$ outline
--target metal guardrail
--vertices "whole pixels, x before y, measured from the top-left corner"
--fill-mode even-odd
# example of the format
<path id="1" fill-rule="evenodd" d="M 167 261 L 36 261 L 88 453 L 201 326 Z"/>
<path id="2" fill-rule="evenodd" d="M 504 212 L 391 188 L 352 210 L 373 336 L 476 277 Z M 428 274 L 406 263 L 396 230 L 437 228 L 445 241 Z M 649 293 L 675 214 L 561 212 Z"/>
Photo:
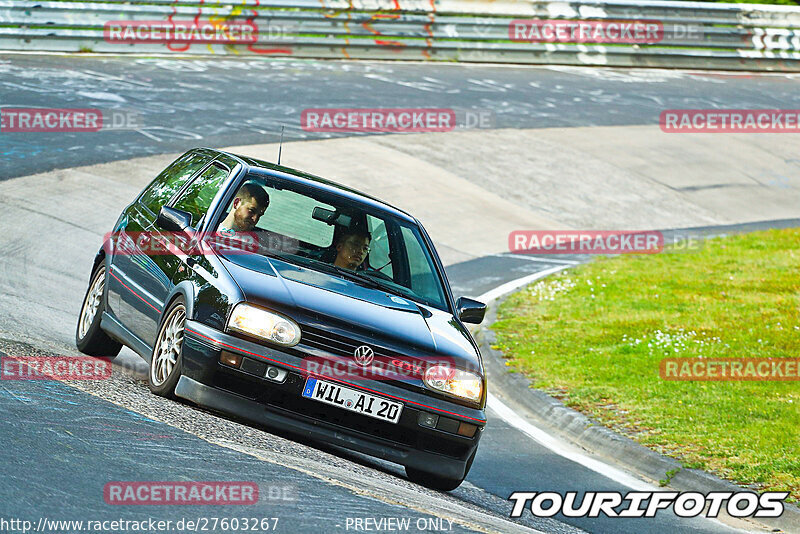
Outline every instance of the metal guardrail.
<path id="1" fill-rule="evenodd" d="M 651 1 L 644 4 L 625 0 L 541 1 L 423 0 L 220 0 L 209 3 L 201 0 L 89 1 L 51 0 L 0 0 L 0 50 L 70 51 L 68 52 L 265 55 L 294 57 L 425 60 L 506 63 L 668 67 L 755 70 L 800 71 L 800 7 L 672 1 Z M 141 24 L 155 20 L 165 24 L 204 21 L 218 27 L 228 24 L 247 24 L 257 29 L 252 42 L 117 42 L 107 30 L 111 23 Z M 603 28 L 638 23 L 657 24 L 658 38 L 625 42 L 579 42 L 578 33 L 549 42 L 514 31 L 520 19 L 540 28 L 569 24 Z"/>

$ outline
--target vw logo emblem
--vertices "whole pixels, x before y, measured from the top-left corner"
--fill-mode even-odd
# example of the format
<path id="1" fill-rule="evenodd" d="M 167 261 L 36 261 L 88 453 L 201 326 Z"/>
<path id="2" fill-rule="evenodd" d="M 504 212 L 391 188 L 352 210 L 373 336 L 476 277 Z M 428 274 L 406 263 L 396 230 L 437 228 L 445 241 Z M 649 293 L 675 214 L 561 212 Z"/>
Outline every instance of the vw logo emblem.
<path id="1" fill-rule="evenodd" d="M 355 349 L 354 354 L 354 359 L 360 366 L 365 367 L 371 364 L 373 360 L 374 356 L 374 351 L 369 346 L 363 345 Z"/>

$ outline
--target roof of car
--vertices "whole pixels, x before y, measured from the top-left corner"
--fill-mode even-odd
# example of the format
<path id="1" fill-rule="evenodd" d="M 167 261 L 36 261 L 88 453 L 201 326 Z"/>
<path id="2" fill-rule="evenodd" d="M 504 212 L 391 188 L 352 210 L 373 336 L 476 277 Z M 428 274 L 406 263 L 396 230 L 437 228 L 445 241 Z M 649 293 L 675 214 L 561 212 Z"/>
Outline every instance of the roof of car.
<path id="1" fill-rule="evenodd" d="M 415 219 L 410 214 L 379 199 L 357 190 L 327 179 L 296 169 L 275 164 L 254 158 L 218 150 L 213 151 L 238 159 L 252 170 L 263 170 L 280 173 L 282 177 L 297 178 L 313 182 L 355 201 L 362 202 L 383 210 L 392 212 L 396 215 L 416 223 Z"/>

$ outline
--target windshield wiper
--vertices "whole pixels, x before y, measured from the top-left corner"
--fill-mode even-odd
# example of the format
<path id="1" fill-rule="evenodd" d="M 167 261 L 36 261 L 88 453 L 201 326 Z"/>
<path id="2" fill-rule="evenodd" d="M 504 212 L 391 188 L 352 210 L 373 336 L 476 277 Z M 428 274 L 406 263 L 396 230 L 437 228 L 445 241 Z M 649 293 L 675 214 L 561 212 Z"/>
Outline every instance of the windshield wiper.
<path id="1" fill-rule="evenodd" d="M 372 288 L 379 289 L 383 285 L 372 279 L 364 277 L 354 272 L 323 261 L 311 258 L 304 258 L 312 261 L 314 267 L 321 267 L 323 271 L 336 275 Z"/>
<path id="2" fill-rule="evenodd" d="M 405 287 L 381 278 L 373 278 L 367 274 L 371 271 L 364 271 L 363 274 L 359 273 L 358 275 L 364 280 L 377 284 L 378 287 L 390 294 L 402 297 L 416 303 L 420 302 L 427 305 L 431 305 L 427 301 L 415 293 L 410 289 Z"/>
<path id="3" fill-rule="evenodd" d="M 385 289 L 383 285 L 377 281 L 373 279 L 365 277 L 357 272 L 334 266 L 338 273 L 351 280 L 362 283 L 376 289 Z"/>
<path id="4" fill-rule="evenodd" d="M 373 288 L 381 290 L 388 294 L 396 296 L 400 296 L 413 302 L 417 301 L 419 297 L 408 290 L 403 290 L 396 288 L 391 285 L 383 283 L 378 279 L 371 278 L 357 272 L 346 270 L 336 266 L 332 266 L 341 274 L 350 279 L 359 283 L 365 283 Z M 393 308 L 406 311 L 412 311 L 404 307 L 402 308 Z"/>

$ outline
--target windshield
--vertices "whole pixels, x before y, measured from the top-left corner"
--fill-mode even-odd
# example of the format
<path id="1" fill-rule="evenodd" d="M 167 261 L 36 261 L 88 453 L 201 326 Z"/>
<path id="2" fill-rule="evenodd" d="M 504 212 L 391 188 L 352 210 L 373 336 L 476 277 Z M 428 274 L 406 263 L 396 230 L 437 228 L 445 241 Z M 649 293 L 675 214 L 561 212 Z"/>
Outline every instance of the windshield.
<path id="1" fill-rule="evenodd" d="M 275 178 L 249 174 L 224 209 L 216 226 L 212 230 L 231 236 L 238 236 L 256 244 L 245 253 L 220 250 L 227 259 L 250 269 L 272 273 L 263 257 L 276 257 L 288 262 L 423 303 L 444 310 L 448 309 L 443 288 L 430 252 L 417 225 L 342 197 Z"/>

